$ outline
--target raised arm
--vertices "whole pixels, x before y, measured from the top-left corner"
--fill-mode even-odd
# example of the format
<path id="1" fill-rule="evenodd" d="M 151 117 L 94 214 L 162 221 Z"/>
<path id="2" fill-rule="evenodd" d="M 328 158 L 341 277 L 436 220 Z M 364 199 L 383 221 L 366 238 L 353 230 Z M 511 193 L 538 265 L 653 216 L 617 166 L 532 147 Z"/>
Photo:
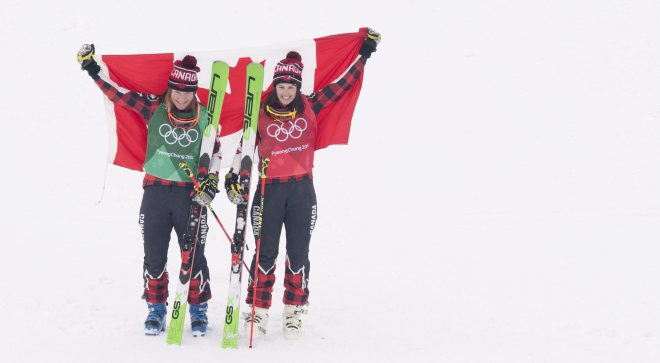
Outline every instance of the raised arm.
<path id="1" fill-rule="evenodd" d="M 308 97 L 308 98 L 316 115 L 326 106 L 336 101 L 347 91 L 352 87 L 362 74 L 367 60 L 376 49 L 381 37 L 381 35 L 372 29 L 368 29 L 367 38 L 365 39 L 359 52 L 360 56 L 352 65 L 346 73 L 338 80 L 330 84 L 318 91 Z"/>
<path id="2" fill-rule="evenodd" d="M 86 71 L 109 100 L 124 107 L 132 110 L 140 114 L 147 123 L 161 102 L 160 97 L 151 97 L 147 95 L 135 92 L 130 92 L 124 93 L 120 91 L 101 77 L 102 73 L 101 68 L 96 62 L 93 57 L 95 49 L 93 44 L 84 44 L 78 53 L 77 57 L 82 69 Z"/>

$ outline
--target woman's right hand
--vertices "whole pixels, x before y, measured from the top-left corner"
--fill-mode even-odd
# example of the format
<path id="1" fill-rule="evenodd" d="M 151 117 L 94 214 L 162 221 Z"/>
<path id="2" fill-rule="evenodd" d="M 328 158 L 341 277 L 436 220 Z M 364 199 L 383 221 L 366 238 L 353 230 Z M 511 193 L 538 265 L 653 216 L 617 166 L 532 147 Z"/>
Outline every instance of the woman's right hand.
<path id="1" fill-rule="evenodd" d="M 93 44 L 83 44 L 77 54 L 77 60 L 83 70 L 87 71 L 93 78 L 97 76 L 100 70 L 100 66 L 96 62 L 93 57 L 95 52 L 95 48 Z"/>

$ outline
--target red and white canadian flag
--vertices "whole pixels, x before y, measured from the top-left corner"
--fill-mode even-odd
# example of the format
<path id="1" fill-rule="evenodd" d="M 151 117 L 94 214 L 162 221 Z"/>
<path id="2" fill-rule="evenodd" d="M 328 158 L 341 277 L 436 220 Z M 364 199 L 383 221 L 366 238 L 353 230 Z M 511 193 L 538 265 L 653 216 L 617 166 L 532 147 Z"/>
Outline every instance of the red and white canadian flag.
<path id="1" fill-rule="evenodd" d="M 357 58 L 360 47 L 366 36 L 367 28 L 362 28 L 357 32 L 334 35 L 265 47 L 212 51 L 130 55 L 101 55 L 96 59 L 110 79 L 105 79 L 123 92 L 131 91 L 160 96 L 166 90 L 168 77 L 175 59 L 181 59 L 188 54 L 196 57 L 200 68 L 198 98 L 206 106 L 208 95 L 208 86 L 212 61 L 219 60 L 227 62 L 230 67 L 229 83 L 220 118 L 223 164 L 231 163 L 242 129 L 245 85 L 245 70 L 248 63 L 255 61 L 264 64 L 264 97 L 272 89 L 271 84 L 275 65 L 292 49 L 301 54 L 304 66 L 302 94 L 312 94 L 341 77 Z M 110 147 L 108 162 L 126 168 L 142 171 L 146 150 L 147 131 L 145 123 L 138 114 L 133 111 L 114 104 L 106 98 L 106 108 L 109 127 Z M 333 144 L 347 144 L 353 112 L 355 108 L 362 84 L 362 75 L 354 86 L 337 101 L 323 109 L 318 116 L 317 150 Z"/>

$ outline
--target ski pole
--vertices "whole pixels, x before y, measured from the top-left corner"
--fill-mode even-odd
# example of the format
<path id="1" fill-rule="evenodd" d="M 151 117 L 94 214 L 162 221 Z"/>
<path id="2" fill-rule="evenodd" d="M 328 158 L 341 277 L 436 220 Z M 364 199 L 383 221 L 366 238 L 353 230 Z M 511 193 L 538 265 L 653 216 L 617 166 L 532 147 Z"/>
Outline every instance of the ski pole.
<path id="1" fill-rule="evenodd" d="M 262 161 L 262 167 L 260 176 L 261 180 L 260 198 L 260 210 L 258 222 L 258 229 L 259 233 L 256 245 L 255 267 L 253 280 L 254 284 L 253 287 L 252 310 L 252 315 L 250 333 L 250 339 L 249 348 L 252 348 L 253 337 L 254 319 L 255 315 L 256 291 L 258 284 L 259 254 L 260 256 L 260 246 L 262 231 L 262 224 L 264 207 L 266 176 L 266 170 L 270 159 L 266 157 Z"/>

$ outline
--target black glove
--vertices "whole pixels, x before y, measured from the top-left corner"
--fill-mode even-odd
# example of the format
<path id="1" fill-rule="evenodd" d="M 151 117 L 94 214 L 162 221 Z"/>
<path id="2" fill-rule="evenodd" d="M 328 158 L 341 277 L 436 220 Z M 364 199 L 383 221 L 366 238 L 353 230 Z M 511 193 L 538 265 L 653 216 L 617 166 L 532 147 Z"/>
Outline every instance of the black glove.
<path id="1" fill-rule="evenodd" d="M 77 54 L 77 62 L 81 65 L 81 69 L 86 70 L 92 78 L 97 78 L 101 68 L 96 62 L 93 57 L 95 52 L 94 44 L 83 44 Z"/>
<path id="2" fill-rule="evenodd" d="M 207 176 L 208 177 L 199 184 L 199 188 L 194 195 L 193 200 L 199 204 L 205 206 L 209 206 L 214 198 L 218 190 L 218 175 L 212 173 Z"/>
<path id="3" fill-rule="evenodd" d="M 364 41 L 360 50 L 359 53 L 360 54 L 369 59 L 372 53 L 376 51 L 377 46 L 381 39 L 381 35 L 373 29 L 368 28 L 367 37 Z"/>
<path id="4" fill-rule="evenodd" d="M 225 177 L 225 188 L 228 198 L 232 204 L 239 204 L 243 200 L 242 189 L 241 184 L 240 186 L 238 175 L 234 173 L 230 170 Z"/>

